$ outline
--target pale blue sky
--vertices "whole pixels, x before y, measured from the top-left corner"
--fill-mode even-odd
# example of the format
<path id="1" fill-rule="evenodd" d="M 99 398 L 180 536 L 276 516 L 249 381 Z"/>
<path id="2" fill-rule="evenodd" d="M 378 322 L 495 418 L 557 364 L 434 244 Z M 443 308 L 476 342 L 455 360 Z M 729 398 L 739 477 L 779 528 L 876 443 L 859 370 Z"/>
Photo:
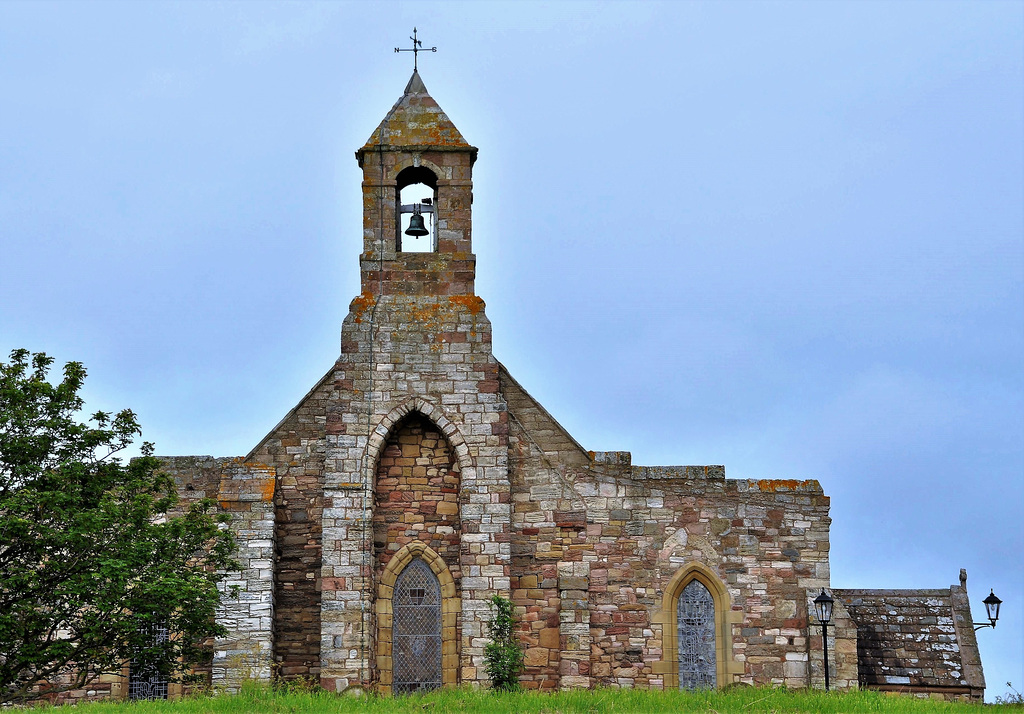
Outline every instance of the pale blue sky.
<path id="1" fill-rule="evenodd" d="M 340 323 L 358 289 L 361 178 L 353 156 L 402 91 L 412 59 L 392 52 L 418 25 L 421 39 L 439 51 L 421 58 L 423 82 L 480 154 L 475 173 L 474 233 L 479 293 L 487 302 L 497 358 L 590 450 L 630 450 L 639 464 L 725 464 L 728 477 L 818 478 L 832 499 L 833 584 L 838 587 L 946 587 L 967 567 L 975 618 L 990 587 L 1006 602 L 999 628 L 979 632 L 990 697 L 1024 685 L 1024 485 L 1024 6 L 1021 2 L 605 3 L 4 3 L 0 9 L 0 354 L 20 346 L 87 364 L 90 408 L 134 408 L 160 454 L 246 454 L 329 367 L 338 353 Z"/>

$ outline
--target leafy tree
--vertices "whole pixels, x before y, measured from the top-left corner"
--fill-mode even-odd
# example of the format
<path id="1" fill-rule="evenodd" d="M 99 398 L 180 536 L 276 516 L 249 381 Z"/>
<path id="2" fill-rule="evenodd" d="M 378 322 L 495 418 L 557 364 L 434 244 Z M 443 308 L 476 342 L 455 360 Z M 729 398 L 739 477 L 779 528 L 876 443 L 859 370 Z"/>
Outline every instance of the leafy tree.
<path id="1" fill-rule="evenodd" d="M 171 478 L 161 473 L 150 442 L 141 446 L 142 456 L 126 462 L 119 456 L 141 432 L 133 412 L 95 413 L 87 423 L 77 421 L 84 402 L 78 394 L 87 372 L 79 362 L 68 362 L 59 385 L 47 380 L 52 357 L 15 349 L 8 364 L 0 363 L 0 704 L 85 686 L 103 673 L 119 673 L 127 660 L 142 671 L 172 675 L 203 657 L 202 639 L 224 633 L 213 621 L 224 571 L 236 568 L 233 537 L 221 524 L 211 500 L 179 507 Z M 172 636 L 161 643 L 152 634 L 156 627 L 166 627 Z"/>
<path id="2" fill-rule="evenodd" d="M 523 669 L 524 653 L 517 640 L 515 632 L 517 624 L 512 603 L 507 599 L 495 594 L 491 601 L 496 611 L 489 624 L 489 633 L 492 641 L 485 646 L 485 668 L 494 689 L 501 691 L 515 691 L 519 689 L 518 678 Z"/>

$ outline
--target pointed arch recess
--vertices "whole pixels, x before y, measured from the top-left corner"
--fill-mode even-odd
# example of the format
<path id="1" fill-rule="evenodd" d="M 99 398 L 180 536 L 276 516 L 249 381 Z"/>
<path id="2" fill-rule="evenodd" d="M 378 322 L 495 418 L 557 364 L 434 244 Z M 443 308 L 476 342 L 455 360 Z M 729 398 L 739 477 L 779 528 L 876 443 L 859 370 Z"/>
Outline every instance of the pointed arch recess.
<path id="1" fill-rule="evenodd" d="M 721 688 L 733 682 L 733 675 L 743 672 L 742 664 L 733 660 L 732 625 L 735 620 L 742 621 L 742 613 L 733 613 L 729 593 L 724 584 L 712 570 L 702 563 L 692 562 L 680 567 L 669 581 L 664 589 L 661 609 L 652 622 L 662 624 L 663 640 L 662 666 L 658 668 L 664 674 L 664 689 L 674 690 L 679 688 L 677 626 L 677 603 L 684 588 L 693 580 L 699 581 L 710 592 L 715 604 L 716 675 L 717 686 Z"/>
<path id="2" fill-rule="evenodd" d="M 377 464 L 393 429 L 411 413 L 419 413 L 436 425 L 448 441 L 458 460 L 462 482 L 474 481 L 476 476 L 475 466 L 464 437 L 455 425 L 440 407 L 429 400 L 422 397 L 417 396 L 409 398 L 389 411 L 380 421 L 369 437 L 363 462 L 363 478 L 365 484 L 373 484 Z"/>
<path id="3" fill-rule="evenodd" d="M 394 587 L 399 574 L 416 558 L 421 558 L 438 578 L 441 592 L 442 644 L 442 687 L 455 686 L 458 680 L 458 639 L 456 635 L 457 617 L 461 609 L 461 603 L 454 579 L 442 557 L 422 541 L 413 541 L 397 551 L 385 567 L 377 587 L 376 611 L 377 621 L 377 670 L 379 687 L 382 692 L 390 693 L 393 679 L 392 647 L 393 601 Z"/>

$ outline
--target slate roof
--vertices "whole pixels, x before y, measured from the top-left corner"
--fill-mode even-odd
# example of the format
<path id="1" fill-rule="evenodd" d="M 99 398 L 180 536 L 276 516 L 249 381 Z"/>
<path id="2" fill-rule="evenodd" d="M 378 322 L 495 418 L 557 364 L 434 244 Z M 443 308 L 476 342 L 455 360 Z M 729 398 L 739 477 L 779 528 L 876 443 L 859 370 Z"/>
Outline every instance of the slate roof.
<path id="1" fill-rule="evenodd" d="M 920 590 L 861 590 L 837 589 L 833 592 L 846 606 L 857 628 L 857 648 L 860 686 L 877 689 L 898 689 L 934 692 L 961 690 L 975 694 L 985 686 L 965 588 L 954 586 L 948 589 Z"/>

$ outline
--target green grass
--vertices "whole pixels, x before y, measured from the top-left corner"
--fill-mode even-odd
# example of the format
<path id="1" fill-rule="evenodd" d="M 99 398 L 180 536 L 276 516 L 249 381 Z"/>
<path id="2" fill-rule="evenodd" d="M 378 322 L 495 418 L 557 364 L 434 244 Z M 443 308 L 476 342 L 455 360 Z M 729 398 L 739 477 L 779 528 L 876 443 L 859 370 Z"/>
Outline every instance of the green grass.
<path id="1" fill-rule="evenodd" d="M 547 694 L 531 693 L 504 694 L 464 689 L 438 691 L 427 695 L 392 698 L 371 695 L 362 697 L 340 696 L 322 692 L 276 691 L 252 684 L 237 695 L 203 696 L 168 702 L 108 703 L 100 702 L 82 705 L 73 710 L 85 714 L 241 714 L 245 713 L 346 714 L 438 714 L 447 713 L 512 714 L 599 714 L 625 712 L 647 713 L 706 712 L 811 712 L 853 714 L 864 712 L 903 713 L 959 712 L 966 714 L 979 712 L 978 705 L 914 699 L 871 692 L 832 693 L 752 688 L 738 688 L 727 691 L 691 692 L 604 689 Z M 999 710 L 1022 711 L 1021 707 L 999 706 Z"/>

